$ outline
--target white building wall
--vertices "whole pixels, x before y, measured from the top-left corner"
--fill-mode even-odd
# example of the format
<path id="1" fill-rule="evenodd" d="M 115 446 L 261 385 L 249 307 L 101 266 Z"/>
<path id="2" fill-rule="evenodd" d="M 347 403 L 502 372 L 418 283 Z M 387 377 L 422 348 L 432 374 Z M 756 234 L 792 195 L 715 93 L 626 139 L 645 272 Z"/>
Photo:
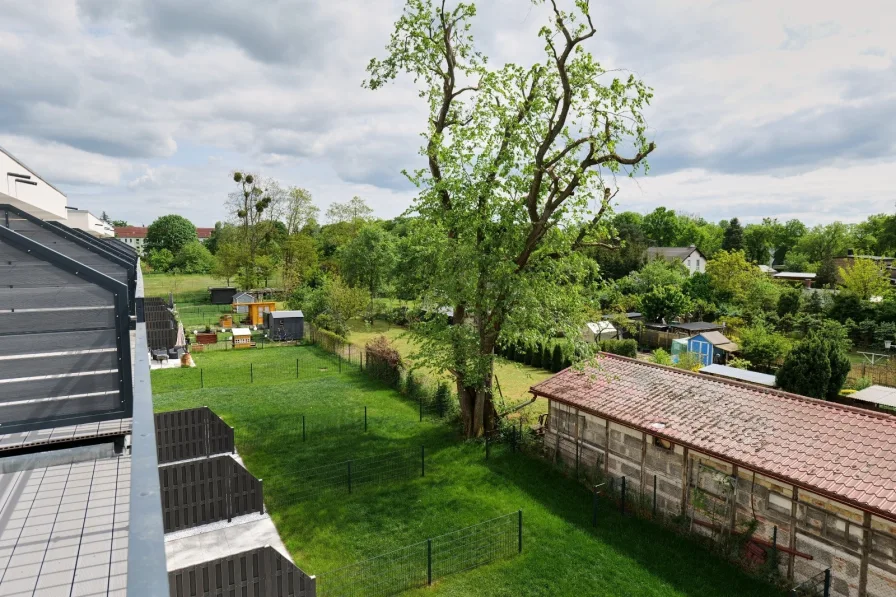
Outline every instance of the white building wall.
<path id="1" fill-rule="evenodd" d="M 700 252 L 695 249 L 692 253 L 683 259 L 683 262 L 691 274 L 698 272 L 705 272 L 705 260 Z"/>
<path id="2" fill-rule="evenodd" d="M 61 221 L 66 221 L 66 209 L 67 199 L 65 195 L 40 178 L 37 174 L 27 168 L 0 148 L 0 203 L 9 203 L 26 211 L 36 217 L 44 219 L 57 218 Z M 25 175 L 19 177 L 12 175 Z"/>
<path id="3" fill-rule="evenodd" d="M 114 227 L 95 216 L 87 210 L 68 210 L 68 216 L 67 220 L 60 219 L 59 221 L 65 223 L 70 227 L 79 229 L 89 233 L 95 236 L 106 237 L 114 237 Z"/>

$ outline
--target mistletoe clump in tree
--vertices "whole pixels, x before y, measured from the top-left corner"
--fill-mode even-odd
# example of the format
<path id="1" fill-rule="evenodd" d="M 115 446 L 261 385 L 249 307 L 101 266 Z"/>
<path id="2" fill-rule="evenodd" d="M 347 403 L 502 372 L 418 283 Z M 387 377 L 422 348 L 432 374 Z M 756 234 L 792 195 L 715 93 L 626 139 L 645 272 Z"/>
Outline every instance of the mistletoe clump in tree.
<path id="1" fill-rule="evenodd" d="M 436 257 L 427 269 L 428 303 L 451 308 L 452 318 L 432 318 L 418 326 L 420 342 L 418 360 L 454 374 L 466 434 L 473 438 L 496 425 L 492 394 L 494 350 L 499 340 L 529 343 L 562 332 L 573 336 L 584 317 L 579 290 L 591 273 L 579 250 L 608 244 L 604 220 L 616 191 L 612 183 L 617 173 L 634 174 L 656 146 L 647 140 L 642 110 L 652 97 L 651 90 L 635 77 L 618 78 L 605 71 L 584 47 L 596 34 L 587 0 L 577 0 L 568 12 L 552 1 L 547 7 L 548 23 L 539 32 L 545 55 L 543 61 L 527 66 L 509 64 L 492 69 L 474 43 L 470 24 L 476 13 L 474 4 L 408 0 L 387 47 L 387 57 L 370 62 L 365 86 L 377 90 L 401 74 L 411 75 L 430 109 L 422 152 L 428 167 L 405 174 L 421 190 L 413 208 L 421 218 L 417 233 L 425 236 Z"/>

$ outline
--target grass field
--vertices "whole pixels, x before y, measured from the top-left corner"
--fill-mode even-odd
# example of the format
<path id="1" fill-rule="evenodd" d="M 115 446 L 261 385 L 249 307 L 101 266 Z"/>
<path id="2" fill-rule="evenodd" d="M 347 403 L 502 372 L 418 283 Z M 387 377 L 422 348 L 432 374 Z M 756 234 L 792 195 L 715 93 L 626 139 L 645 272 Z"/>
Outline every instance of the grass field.
<path id="1" fill-rule="evenodd" d="M 177 370 L 153 371 L 156 410 L 169 410 L 207 405 L 236 428 L 237 447 L 251 473 L 264 480 L 265 499 L 283 540 L 300 568 L 316 574 L 480 521 L 522 509 L 524 513 L 524 549 L 521 555 L 439 580 L 433 587 L 407 593 L 411 595 L 568 596 L 779 596 L 783 593 L 747 576 L 735 567 L 716 558 L 700 545 L 652 523 L 622 516 L 604 504 L 597 529 L 590 527 L 590 493 L 540 459 L 497 449 L 486 462 L 481 443 L 462 441 L 451 426 L 433 421 L 418 422 L 417 407 L 347 366 L 339 373 L 332 358 L 308 346 L 196 355 L 197 363 L 207 371 L 241 371 L 251 362 L 303 363 L 299 380 L 176 392 L 165 380 L 178 374 Z M 425 476 L 359 488 L 351 494 L 336 492 L 305 500 L 290 499 L 302 482 L 302 470 L 328 463 L 404 449 L 417 449 L 425 444 L 428 456 Z M 302 443 L 298 433 L 301 416 L 329 416 L 360 412 L 366 405 L 375 421 L 368 431 L 319 432 Z M 292 434 L 293 440 L 263 441 Z"/>

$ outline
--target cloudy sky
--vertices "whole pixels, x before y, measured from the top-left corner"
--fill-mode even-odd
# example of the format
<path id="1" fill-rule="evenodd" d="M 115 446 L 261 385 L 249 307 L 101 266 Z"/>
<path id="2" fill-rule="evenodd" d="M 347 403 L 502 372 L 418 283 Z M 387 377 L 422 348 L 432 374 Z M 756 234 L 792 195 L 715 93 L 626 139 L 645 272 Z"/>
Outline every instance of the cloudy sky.
<path id="1" fill-rule="evenodd" d="M 205 226 L 224 218 L 223 202 L 233 185 L 229 174 L 235 169 L 249 170 L 309 189 L 320 207 L 362 195 L 382 218 L 399 215 L 415 194 L 399 171 L 421 165 L 417 150 L 426 113 L 408 82 L 372 93 L 359 87 L 369 58 L 380 55 L 402 4 L 399 0 L 67 0 L 0 0 L 0 144 L 66 192 L 72 205 L 144 225 L 163 213 L 178 212 Z M 869 214 L 896 210 L 896 13 L 889 0 L 669 0 L 591 1 L 598 34 L 588 48 L 608 68 L 629 68 L 656 90 L 649 113 L 650 133 L 658 145 L 649 175 L 623 187 L 617 208 L 644 211 L 663 205 L 714 220 L 736 216 L 751 222 L 767 215 L 816 222 L 861 220 Z M 545 22 L 545 9 L 526 0 L 480 0 L 475 34 L 493 63 L 529 63 L 539 56 L 538 28 Z"/>

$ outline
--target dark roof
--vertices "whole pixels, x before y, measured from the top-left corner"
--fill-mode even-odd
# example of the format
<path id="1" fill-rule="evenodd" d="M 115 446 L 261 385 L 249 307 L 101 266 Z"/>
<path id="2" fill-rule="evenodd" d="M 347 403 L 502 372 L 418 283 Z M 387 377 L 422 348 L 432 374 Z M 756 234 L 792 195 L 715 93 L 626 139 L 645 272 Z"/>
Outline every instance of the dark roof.
<path id="1" fill-rule="evenodd" d="M 683 260 L 696 251 L 700 251 L 694 246 L 689 247 L 649 247 L 647 250 L 648 259 L 653 259 L 658 257 L 662 257 L 668 260 Z"/>
<path id="2" fill-rule="evenodd" d="M 722 329 L 724 328 L 721 324 L 705 322 L 675 323 L 667 324 L 672 329 L 676 329 L 698 333 L 706 331 L 714 331 Z"/>
<path id="3" fill-rule="evenodd" d="M 598 367 L 580 371 L 570 368 L 532 387 L 533 394 L 557 401 L 785 481 L 881 515 L 896 521 L 896 442 L 896 417 L 889 415 L 639 361 L 601 353 Z"/>
<path id="4" fill-rule="evenodd" d="M 274 319 L 278 319 L 285 318 L 283 319 L 294 318 L 303 318 L 304 316 L 302 310 L 292 310 L 288 311 L 274 311 L 270 313 L 271 317 Z"/>

